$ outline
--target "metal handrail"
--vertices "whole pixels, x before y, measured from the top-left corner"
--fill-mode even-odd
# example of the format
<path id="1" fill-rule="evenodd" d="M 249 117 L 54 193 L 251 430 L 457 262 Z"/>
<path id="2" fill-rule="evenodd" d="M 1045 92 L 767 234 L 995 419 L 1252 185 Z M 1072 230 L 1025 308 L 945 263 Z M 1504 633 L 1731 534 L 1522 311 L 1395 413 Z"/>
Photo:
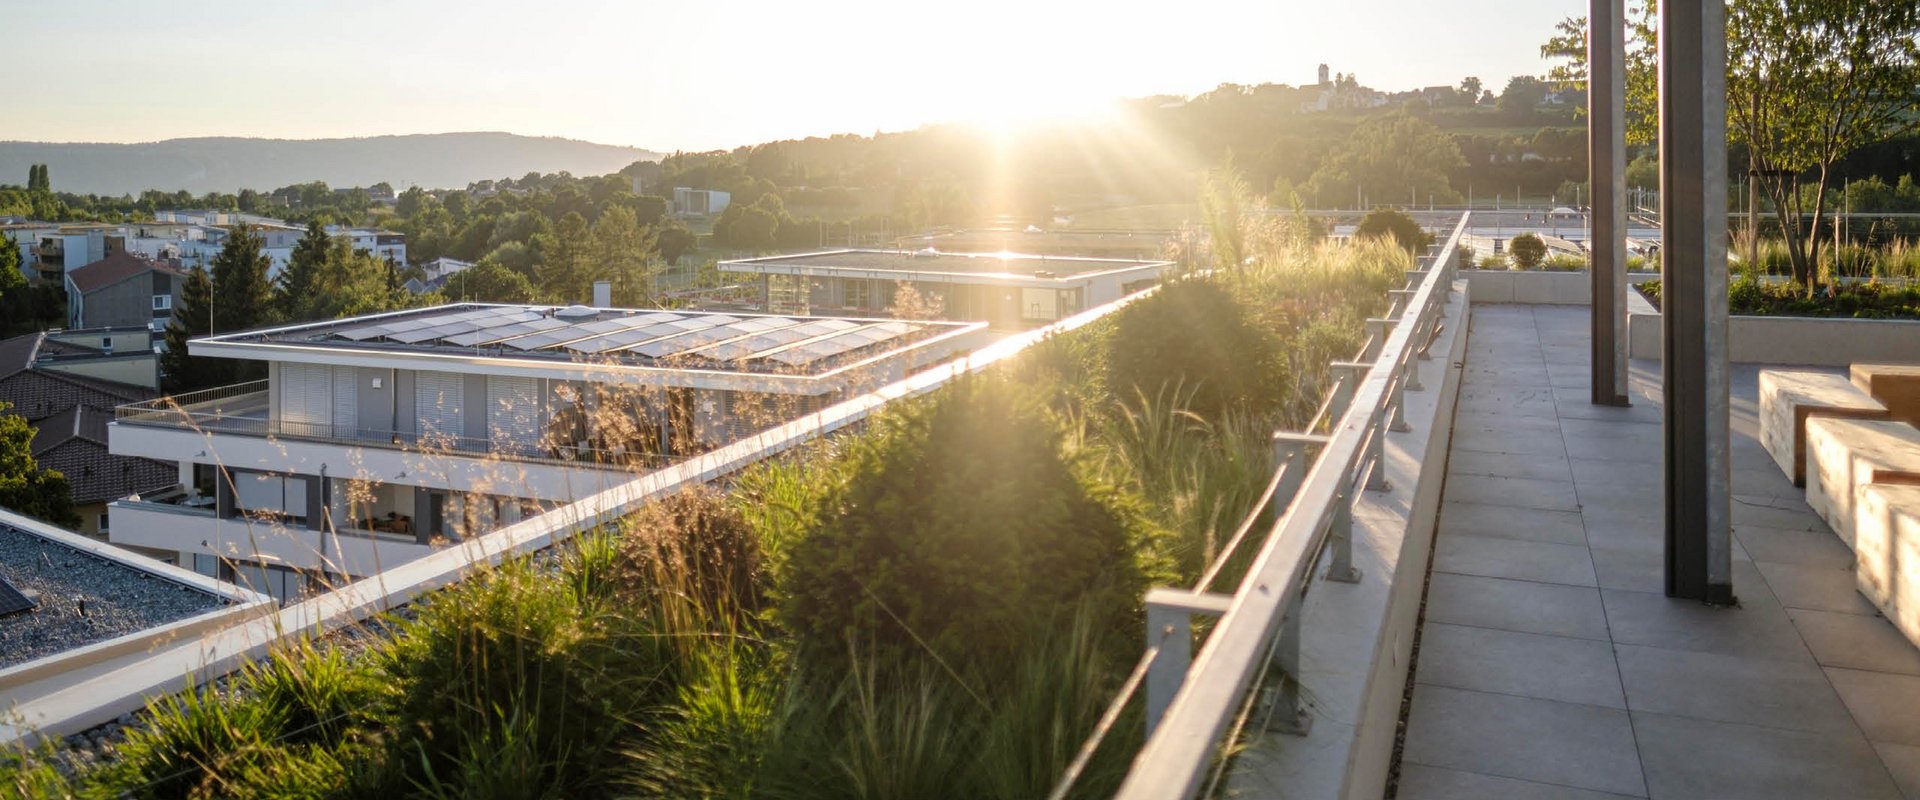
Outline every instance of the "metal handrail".
<path id="1" fill-rule="evenodd" d="M 155 413 L 174 412 L 210 402 L 266 392 L 269 386 L 268 379 L 257 380 L 162 397 L 151 400 L 125 404 L 115 407 L 115 418 L 125 418 Z"/>
<path id="2" fill-rule="evenodd" d="M 329 422 L 304 422 L 218 411 L 210 412 L 186 410 L 186 402 L 177 405 L 153 401 L 116 407 L 117 424 L 184 429 L 199 432 L 224 433 L 353 446 L 369 446 L 439 455 L 470 455 L 549 464 L 625 469 L 634 467 L 659 468 L 685 456 L 548 442 L 532 443 L 506 438 L 479 438 L 429 433 L 396 432 L 334 425 Z M 235 394 L 214 399 L 236 399 L 247 395 Z"/>
<path id="3" fill-rule="evenodd" d="M 1313 569 L 1332 544 L 1330 580 L 1358 579 L 1351 571 L 1350 509 L 1362 471 L 1367 472 L 1366 488 L 1386 489 L 1380 454 L 1387 431 L 1404 424 L 1402 392 L 1418 386 L 1413 372 L 1445 304 L 1454 277 L 1456 248 L 1469 223 L 1464 214 L 1392 324 L 1370 339 L 1368 349 L 1377 354 L 1358 380 L 1334 384 L 1329 411 L 1336 420 L 1287 506 L 1135 760 L 1117 796 L 1123 800 L 1152 800 L 1195 796 L 1243 699 L 1272 661 L 1298 649 L 1298 605 L 1309 586 Z"/>

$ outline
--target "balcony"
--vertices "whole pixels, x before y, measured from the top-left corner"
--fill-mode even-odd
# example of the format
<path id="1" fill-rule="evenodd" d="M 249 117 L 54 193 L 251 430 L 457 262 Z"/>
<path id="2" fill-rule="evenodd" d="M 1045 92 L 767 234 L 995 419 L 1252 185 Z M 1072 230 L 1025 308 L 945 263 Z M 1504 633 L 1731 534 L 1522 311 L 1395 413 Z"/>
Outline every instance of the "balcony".
<path id="1" fill-rule="evenodd" d="M 675 457 L 619 445 L 605 445 L 591 437 L 577 441 L 546 441 L 536 445 L 504 438 L 487 439 L 342 427 L 320 422 L 301 422 L 273 419 L 270 413 L 269 381 L 260 380 L 116 407 L 116 423 L 124 425 L 312 443 L 375 448 L 439 456 L 454 456 L 623 471 L 658 469 L 671 463 Z"/>
<path id="2" fill-rule="evenodd" d="M 220 518 L 211 507 L 186 503 L 184 493 L 147 500 L 120 500 L 109 506 L 115 524 L 109 540 L 115 544 L 179 551 L 188 539 L 196 551 L 209 551 L 228 558 L 332 574 L 363 576 L 424 556 L 436 549 L 411 535 L 344 527 L 330 534 L 262 515 Z"/>

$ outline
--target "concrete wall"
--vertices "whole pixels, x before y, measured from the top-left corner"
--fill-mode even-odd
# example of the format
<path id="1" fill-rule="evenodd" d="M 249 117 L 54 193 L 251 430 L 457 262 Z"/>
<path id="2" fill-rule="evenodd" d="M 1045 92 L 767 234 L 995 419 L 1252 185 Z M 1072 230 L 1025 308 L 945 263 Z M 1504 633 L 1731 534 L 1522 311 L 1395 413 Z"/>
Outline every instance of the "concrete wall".
<path id="1" fill-rule="evenodd" d="M 1730 362 L 1843 367 L 1856 362 L 1920 363 L 1920 321 L 1798 317 L 1734 316 L 1729 319 L 1728 345 Z M 1629 292 L 1628 341 L 1630 357 L 1657 360 L 1662 357 L 1659 312 L 1639 292 Z"/>
<path id="2" fill-rule="evenodd" d="M 123 357 L 75 359 L 38 364 L 37 369 L 154 388 L 158 388 L 158 358 L 150 349 L 136 352 Z"/>
<path id="3" fill-rule="evenodd" d="M 411 537 L 375 538 L 351 534 L 329 535 L 302 527 L 290 527 L 241 519 L 220 519 L 211 515 L 183 513 L 171 506 L 127 501 L 114 503 L 112 543 L 208 554 L 308 570 L 320 570 L 362 577 L 430 554 L 434 548 L 416 543 Z"/>
<path id="4" fill-rule="evenodd" d="M 1461 270 L 1459 274 L 1469 280 L 1474 303 L 1568 305 L 1591 305 L 1591 279 L 1587 271 L 1568 272 L 1484 270 Z M 1629 284 L 1635 284 L 1659 278 L 1659 273 L 1629 273 Z"/>

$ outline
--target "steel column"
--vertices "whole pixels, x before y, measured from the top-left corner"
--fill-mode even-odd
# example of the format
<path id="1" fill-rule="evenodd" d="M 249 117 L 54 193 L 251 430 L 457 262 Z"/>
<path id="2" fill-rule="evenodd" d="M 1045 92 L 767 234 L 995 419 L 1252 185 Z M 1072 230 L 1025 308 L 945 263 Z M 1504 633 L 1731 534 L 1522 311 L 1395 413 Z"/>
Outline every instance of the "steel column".
<path id="1" fill-rule="evenodd" d="M 1663 424 L 1667 595 L 1718 603 L 1731 603 L 1729 393 L 1727 352 L 1728 308 L 1725 56 L 1725 8 L 1722 0 L 1666 0 L 1659 6 L 1659 78 L 1662 250 Z"/>
<path id="2" fill-rule="evenodd" d="M 1594 405 L 1629 406 L 1626 330 L 1626 214 L 1624 103 L 1625 89 L 1624 0 L 1589 0 L 1589 183 L 1591 195 L 1590 228 L 1591 334 L 1591 400 Z"/>

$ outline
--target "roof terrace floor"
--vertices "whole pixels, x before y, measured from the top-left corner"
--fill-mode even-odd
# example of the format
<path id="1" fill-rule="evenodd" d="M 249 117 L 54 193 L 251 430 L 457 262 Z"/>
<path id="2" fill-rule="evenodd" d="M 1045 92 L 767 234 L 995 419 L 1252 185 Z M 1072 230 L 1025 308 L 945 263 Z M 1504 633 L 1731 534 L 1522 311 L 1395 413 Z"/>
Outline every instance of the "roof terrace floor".
<path id="1" fill-rule="evenodd" d="M 1456 417 L 1399 782 L 1399 798 L 1860 798 L 1920 798 L 1920 654 L 1854 588 L 1851 552 L 1811 510 L 1757 442 L 1756 366 L 1734 365 L 1732 379 L 1734 575 L 1738 607 L 1718 608 L 1664 597 L 1659 364 L 1632 362 L 1632 408 L 1597 407 L 1588 403 L 1587 310 L 1575 307 L 1477 306 Z"/>

